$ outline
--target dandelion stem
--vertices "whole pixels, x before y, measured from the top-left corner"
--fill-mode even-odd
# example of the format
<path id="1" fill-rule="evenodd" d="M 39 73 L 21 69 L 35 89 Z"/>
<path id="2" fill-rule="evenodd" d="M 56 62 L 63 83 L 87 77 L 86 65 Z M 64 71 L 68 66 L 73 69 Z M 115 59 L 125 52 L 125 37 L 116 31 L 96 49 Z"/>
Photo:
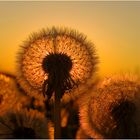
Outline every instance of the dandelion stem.
<path id="1" fill-rule="evenodd" d="M 54 138 L 56 139 L 60 139 L 61 137 L 61 118 L 60 114 L 61 110 L 60 103 L 61 95 L 61 91 L 58 87 L 56 91 L 55 89 L 55 98 L 54 113 L 54 129 L 55 127 L 54 132 Z"/>

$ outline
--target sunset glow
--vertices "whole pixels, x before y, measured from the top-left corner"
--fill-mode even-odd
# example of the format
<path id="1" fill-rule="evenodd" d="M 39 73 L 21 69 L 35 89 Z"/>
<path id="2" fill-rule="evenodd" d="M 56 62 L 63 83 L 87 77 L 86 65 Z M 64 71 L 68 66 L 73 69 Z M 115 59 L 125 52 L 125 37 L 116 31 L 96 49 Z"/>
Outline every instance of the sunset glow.
<path id="1" fill-rule="evenodd" d="M 48 27 L 56 26 L 63 27 L 69 27 L 85 34 L 90 41 L 94 42 L 100 61 L 99 66 L 98 64 L 99 72 L 98 70 L 99 75 L 103 76 L 116 73 L 129 72 L 136 73 L 140 74 L 140 26 L 140 2 L 138 1 L 132 2 L 128 1 L 124 2 L 120 1 L 104 1 L 76 2 L 64 2 L 41 2 L 37 2 L 0 2 L 0 66 L 0 71 L 5 71 L 16 75 L 16 56 L 21 44 L 32 32 L 36 32 L 43 28 Z"/>

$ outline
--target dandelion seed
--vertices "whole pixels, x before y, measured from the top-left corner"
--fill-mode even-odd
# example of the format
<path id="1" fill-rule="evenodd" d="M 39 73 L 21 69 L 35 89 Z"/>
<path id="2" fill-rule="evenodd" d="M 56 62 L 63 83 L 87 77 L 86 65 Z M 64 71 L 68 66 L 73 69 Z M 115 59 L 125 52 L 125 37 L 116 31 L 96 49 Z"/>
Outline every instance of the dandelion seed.
<path id="1" fill-rule="evenodd" d="M 15 108 L 17 109 L 7 111 L 5 114 L 0 117 L 0 138 L 13 138 L 17 139 L 26 138 L 24 139 L 29 138 L 27 139 L 32 138 L 32 139 L 39 138 L 48 138 L 48 126 L 47 121 L 44 115 L 36 110 L 29 110 L 21 108 Z"/>
<path id="2" fill-rule="evenodd" d="M 90 96 L 87 101 L 80 106 L 80 123 L 82 128 L 86 133 L 87 134 L 93 138 L 140 138 L 140 106 L 140 83 L 137 77 L 135 76 L 129 75 L 125 75 L 123 76 L 114 76 L 109 78 L 105 78 L 103 81 L 98 84 L 97 89 L 93 92 L 97 94 L 95 95 L 97 96 Z"/>

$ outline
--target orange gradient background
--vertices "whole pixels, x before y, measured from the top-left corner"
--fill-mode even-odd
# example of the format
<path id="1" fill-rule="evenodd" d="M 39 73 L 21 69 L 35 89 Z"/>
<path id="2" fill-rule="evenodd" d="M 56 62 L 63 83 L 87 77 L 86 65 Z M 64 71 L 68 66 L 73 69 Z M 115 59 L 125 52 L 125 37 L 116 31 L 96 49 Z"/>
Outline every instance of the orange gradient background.
<path id="1" fill-rule="evenodd" d="M 30 33 L 38 31 L 43 28 L 47 27 L 56 26 L 63 26 L 72 28 L 77 30 L 85 34 L 89 40 L 93 41 L 96 47 L 97 53 L 99 57 L 100 61 L 98 66 L 99 70 L 98 71 L 99 75 L 103 76 L 118 73 L 122 73 L 127 72 L 132 73 L 136 73 L 140 75 L 140 1 L 134 1 L 136 2 L 128 1 L 107 1 L 109 2 L 103 1 L 92 1 L 88 2 L 84 1 L 83 2 L 77 1 L 65 2 L 67 1 L 59 2 L 55 1 L 51 2 L 45 1 L 39 2 L 17 2 L 2 2 L 1 0 L 0 5 L 0 71 L 4 71 L 12 74 L 16 74 L 16 62 L 17 58 L 16 56 L 19 49 L 19 45 L 27 38 Z"/>

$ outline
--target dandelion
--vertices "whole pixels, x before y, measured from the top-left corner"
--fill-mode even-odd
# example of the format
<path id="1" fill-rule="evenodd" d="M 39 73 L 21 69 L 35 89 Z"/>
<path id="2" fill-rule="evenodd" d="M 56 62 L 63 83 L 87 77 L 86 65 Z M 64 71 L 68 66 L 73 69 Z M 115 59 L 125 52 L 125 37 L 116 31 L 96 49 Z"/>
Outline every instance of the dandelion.
<path id="1" fill-rule="evenodd" d="M 17 109 L 7 111 L 5 114 L 0 117 L 0 138 L 12 138 L 19 139 L 24 138 L 33 139 L 37 138 L 39 139 L 44 138 L 48 138 L 48 126 L 47 121 L 44 115 L 36 110 L 29 110 L 21 108 L 15 108 Z"/>
<path id="2" fill-rule="evenodd" d="M 106 78 L 98 84 L 97 89 L 93 91 L 95 96 L 91 95 L 87 101 L 80 106 L 80 123 L 82 128 L 86 133 L 87 134 L 93 138 L 140 138 L 140 108 L 140 83 L 137 77 L 135 76 L 130 75 L 126 75 L 122 76 L 115 76 L 107 78 Z"/>
<path id="3" fill-rule="evenodd" d="M 71 30 L 63 29 L 59 29 L 54 27 L 50 29 L 43 30 L 39 33 L 35 33 L 22 45 L 22 49 L 19 55 L 18 71 L 19 73 L 17 78 L 21 86 L 25 91 L 35 97 L 37 93 L 42 95 L 42 93 L 47 96 L 48 101 L 52 96 L 55 92 L 55 106 L 56 111 L 54 112 L 59 112 L 58 117 L 56 114 L 56 121 L 59 122 L 60 115 L 60 105 L 59 100 L 61 99 L 65 92 L 70 93 L 70 92 L 74 94 L 74 90 L 79 88 L 80 90 L 83 86 L 85 88 L 86 83 L 89 84 L 89 79 L 91 80 L 96 67 L 95 68 L 97 61 L 97 57 L 95 53 L 94 45 L 86 40 L 85 36 L 75 31 Z M 61 126 L 57 124 L 56 127 Z"/>
<path id="4" fill-rule="evenodd" d="M 2 73 L 0 73 L 0 114 L 4 113 L 6 110 L 11 108 L 16 104 L 19 99 L 19 90 L 17 88 L 15 78 L 16 77 L 12 76 Z"/>
<path id="5" fill-rule="evenodd" d="M 58 87 L 62 90 L 69 93 L 71 89 L 75 89 L 79 85 L 85 85 L 89 79 L 91 79 L 94 73 L 96 66 L 97 61 L 97 57 L 95 53 L 94 45 L 90 42 L 87 41 L 85 36 L 73 30 L 63 29 L 59 29 L 54 27 L 50 29 L 43 30 L 39 33 L 35 33 L 26 41 L 24 43 L 21 47 L 21 50 L 19 54 L 18 61 L 18 80 L 21 86 L 28 93 L 33 96 L 36 96 L 36 94 L 42 94 L 43 90 L 47 89 L 47 95 L 52 94 L 54 88 Z"/>

